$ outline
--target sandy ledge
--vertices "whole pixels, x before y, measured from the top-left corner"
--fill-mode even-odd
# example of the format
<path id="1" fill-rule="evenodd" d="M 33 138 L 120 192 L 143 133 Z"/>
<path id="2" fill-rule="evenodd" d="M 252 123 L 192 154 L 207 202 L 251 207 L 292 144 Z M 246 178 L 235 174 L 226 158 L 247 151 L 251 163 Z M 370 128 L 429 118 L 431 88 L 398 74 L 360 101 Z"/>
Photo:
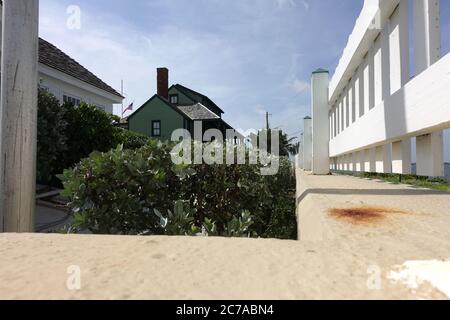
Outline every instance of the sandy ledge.
<path id="1" fill-rule="evenodd" d="M 446 295 L 437 288 L 446 289 L 450 280 L 450 211 L 450 195 L 348 177 L 320 177 L 300 176 L 299 181 L 299 218 L 303 241 L 178 237 L 139 237 L 74 235 L 0 234 L 0 299 L 448 299 Z M 329 210 L 335 208 L 341 209 L 361 207 L 391 207 L 380 219 L 356 222 L 331 215 Z M 81 271 L 81 290 L 69 290 L 66 284 L 69 276 L 66 272 L 70 266 L 79 266 Z M 417 286 L 408 286 L 408 273 L 419 276 L 434 273 L 438 270 L 442 277 L 423 281 Z M 433 260 L 440 265 L 430 264 Z M 410 269 L 402 270 L 402 266 Z"/>

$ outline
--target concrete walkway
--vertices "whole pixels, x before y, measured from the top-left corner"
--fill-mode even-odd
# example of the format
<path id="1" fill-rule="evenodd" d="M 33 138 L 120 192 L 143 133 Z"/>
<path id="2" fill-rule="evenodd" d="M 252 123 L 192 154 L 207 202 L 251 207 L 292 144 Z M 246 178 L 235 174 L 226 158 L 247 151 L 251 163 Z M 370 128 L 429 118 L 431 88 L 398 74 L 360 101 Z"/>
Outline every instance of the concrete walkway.
<path id="1" fill-rule="evenodd" d="M 441 193 L 340 176 L 314 177 L 299 172 L 299 217 L 302 241 L 181 237 L 141 237 L 74 235 L 0 234 L 0 299 L 408 299 L 448 299 L 450 284 L 449 270 L 450 248 L 450 195 Z M 76 289 L 77 269 L 80 273 L 80 290 Z"/>
<path id="2" fill-rule="evenodd" d="M 297 210 L 299 226 L 299 236 L 302 241 L 310 241 L 326 246 L 330 252 L 347 251 L 349 256 L 357 258 L 361 268 L 367 267 L 371 270 L 377 269 L 383 272 L 383 278 L 398 276 L 399 272 L 404 271 L 402 280 L 412 288 L 417 287 L 413 280 L 420 282 L 425 279 L 414 279 L 414 271 L 405 271 L 404 267 L 410 262 L 434 263 L 431 267 L 439 266 L 440 278 L 436 281 L 441 286 L 447 287 L 450 299 L 450 264 L 445 262 L 450 261 L 450 194 L 426 189 L 419 189 L 404 185 L 395 185 L 384 182 L 345 176 L 313 176 L 300 170 L 297 174 Z M 417 294 L 427 297 L 426 289 L 422 288 L 426 291 Z"/>

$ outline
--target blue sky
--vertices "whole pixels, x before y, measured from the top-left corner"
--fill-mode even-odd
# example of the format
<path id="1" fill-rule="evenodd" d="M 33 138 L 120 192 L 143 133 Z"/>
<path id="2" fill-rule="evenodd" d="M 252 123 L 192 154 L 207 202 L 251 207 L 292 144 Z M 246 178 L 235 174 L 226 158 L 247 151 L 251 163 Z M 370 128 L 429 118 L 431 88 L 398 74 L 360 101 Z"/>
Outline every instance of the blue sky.
<path id="1" fill-rule="evenodd" d="M 245 130 L 264 126 L 266 110 L 272 114 L 270 121 L 273 127 L 279 127 L 289 134 L 297 135 L 302 130 L 301 119 L 310 113 L 310 73 L 319 67 L 329 69 L 332 75 L 363 4 L 363 0 L 150 0 L 134 0 L 126 3 L 116 0 L 41 0 L 40 29 L 41 36 L 59 47 L 119 91 L 121 78 L 125 83 L 125 92 L 129 102 L 134 101 L 138 107 L 156 92 L 156 68 L 163 66 L 170 68 L 170 83 L 180 83 L 209 96 L 226 112 L 224 118 L 235 127 Z M 66 26 L 68 6 L 74 4 L 81 8 L 81 30 L 69 30 Z M 443 35 L 450 35 L 450 1 L 442 0 Z M 450 52 L 448 37 L 443 37 L 444 51 Z"/>

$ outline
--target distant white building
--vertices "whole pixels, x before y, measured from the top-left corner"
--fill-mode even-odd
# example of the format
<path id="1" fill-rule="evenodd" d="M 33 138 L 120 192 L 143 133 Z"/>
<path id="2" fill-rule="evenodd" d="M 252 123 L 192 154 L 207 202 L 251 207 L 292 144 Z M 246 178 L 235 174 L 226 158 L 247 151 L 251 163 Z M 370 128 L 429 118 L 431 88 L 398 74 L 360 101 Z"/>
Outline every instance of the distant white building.
<path id="1" fill-rule="evenodd" d="M 113 113 L 113 105 L 122 103 L 123 99 L 122 95 L 72 58 L 50 43 L 40 38 L 39 41 L 39 83 L 39 87 L 53 94 L 59 100 L 61 104 L 65 102 L 71 102 L 77 105 L 82 101 L 95 106 L 110 113 Z M 1 35 L 2 11 L 2 4 L 0 1 L 0 33 Z"/>
<path id="2" fill-rule="evenodd" d="M 61 103 L 66 102 L 72 102 L 76 105 L 82 101 L 95 106 L 108 112 L 113 114 L 113 105 L 122 103 L 123 97 L 119 93 L 73 59 L 50 43 L 40 38 L 39 45 L 39 86 L 56 96 Z"/>

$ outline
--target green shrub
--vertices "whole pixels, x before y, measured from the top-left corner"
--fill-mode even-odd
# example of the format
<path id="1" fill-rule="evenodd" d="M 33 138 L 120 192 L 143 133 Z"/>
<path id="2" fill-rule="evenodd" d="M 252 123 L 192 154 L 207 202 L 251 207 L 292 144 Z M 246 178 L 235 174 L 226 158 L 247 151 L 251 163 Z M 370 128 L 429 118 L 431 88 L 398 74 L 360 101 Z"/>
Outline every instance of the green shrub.
<path id="1" fill-rule="evenodd" d="M 37 178 L 38 182 L 46 184 L 53 184 L 57 181 L 55 175 L 61 168 L 61 155 L 68 151 L 66 146 L 67 140 L 65 133 L 67 126 L 64 114 L 64 109 L 59 105 L 59 101 L 52 95 L 43 90 L 39 90 L 38 97 L 38 116 L 37 147 Z"/>
<path id="2" fill-rule="evenodd" d="M 84 223 L 93 233 L 108 234 L 138 234 L 144 232 L 150 232 L 154 234 L 164 234 L 158 218 L 154 213 L 154 209 L 166 212 L 172 208 L 179 195 L 180 168 L 173 165 L 170 156 L 168 146 L 152 141 L 147 145 L 139 150 L 124 150 L 121 146 L 106 153 L 94 152 L 90 157 L 83 160 L 72 170 L 66 170 L 63 177 L 65 194 L 71 198 L 70 206 L 73 212 L 84 215 Z"/>
<path id="3" fill-rule="evenodd" d="M 135 150 L 124 150 L 120 148 L 104 153 L 95 153 L 81 162 L 72 170 L 67 170 L 62 178 L 65 188 L 65 194 L 71 198 L 70 208 L 79 215 L 78 220 L 95 233 L 120 234 L 186 234 L 191 235 L 201 230 L 211 235 L 232 236 L 273 237 L 285 239 L 296 239 L 297 226 L 295 214 L 295 183 L 291 161 L 281 158 L 279 175 L 263 177 L 260 173 L 261 165 L 173 165 L 170 154 L 172 145 L 151 141 L 145 146 Z M 176 208 L 171 212 L 173 205 L 181 201 L 184 209 Z"/>
<path id="4" fill-rule="evenodd" d="M 116 133 L 118 142 L 122 144 L 124 149 L 136 149 L 140 148 L 144 146 L 149 142 L 150 138 L 144 135 L 120 128 L 117 128 L 117 132 Z"/>
<path id="5" fill-rule="evenodd" d="M 136 149 L 142 147 L 149 141 L 148 137 L 116 127 L 119 118 L 95 107 L 82 103 L 79 107 L 68 103 L 60 106 L 59 101 L 51 94 L 39 89 L 38 107 L 37 182 L 59 186 L 61 181 L 55 177 L 65 169 L 70 168 L 95 151 L 105 152 L 122 144 L 125 149 Z"/>
<path id="6" fill-rule="evenodd" d="M 64 104 L 62 108 L 64 109 L 64 120 L 68 123 L 65 132 L 67 143 L 67 152 L 61 153 L 61 159 L 62 167 L 59 173 L 64 169 L 72 167 L 82 159 L 87 157 L 94 151 L 105 152 L 116 147 L 120 142 L 117 132 L 119 129 L 114 125 L 119 121 L 118 117 L 103 111 L 94 106 L 83 103 L 79 106 L 74 106 L 71 104 Z"/>

